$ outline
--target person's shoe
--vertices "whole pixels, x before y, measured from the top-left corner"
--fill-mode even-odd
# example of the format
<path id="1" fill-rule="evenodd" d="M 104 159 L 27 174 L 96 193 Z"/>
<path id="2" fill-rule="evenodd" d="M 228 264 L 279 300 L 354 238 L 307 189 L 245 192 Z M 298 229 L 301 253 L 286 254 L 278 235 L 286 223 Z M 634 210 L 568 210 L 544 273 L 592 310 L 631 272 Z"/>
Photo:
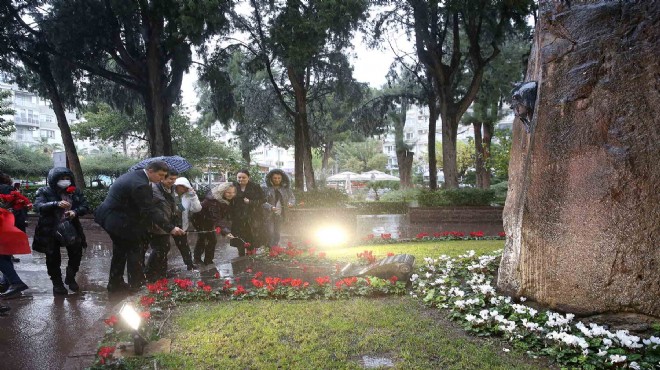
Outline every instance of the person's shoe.
<path id="1" fill-rule="evenodd" d="M 0 293 L 2 293 L 6 292 L 9 287 L 9 284 L 5 283 L 0 283 Z"/>
<path id="2" fill-rule="evenodd" d="M 20 259 L 13 256 L 12 255 L 11 260 L 14 263 L 19 263 L 20 261 Z"/>
<path id="3" fill-rule="evenodd" d="M 66 277 L 64 281 L 65 284 L 68 285 L 69 289 L 74 292 L 77 292 L 81 289 L 75 280 L 75 273 L 71 273 L 67 268 L 67 272 Z"/>
<path id="4" fill-rule="evenodd" d="M 3 314 L 11 310 L 11 307 L 3 305 L 0 305 L 0 314 Z"/>
<path id="5" fill-rule="evenodd" d="M 195 270 L 199 267 L 198 266 L 194 264 L 191 264 L 187 265 L 187 270 L 190 271 Z"/>
<path id="6" fill-rule="evenodd" d="M 61 283 L 54 283 L 53 288 L 53 294 L 56 295 L 68 295 L 68 291 L 65 286 Z"/>
<path id="7" fill-rule="evenodd" d="M 10 298 L 14 298 L 20 295 L 22 291 L 23 291 L 29 288 L 26 284 L 22 283 L 18 283 L 20 284 L 11 284 L 7 290 L 4 293 L 0 294 L 0 298 L 8 299 Z"/>
<path id="8" fill-rule="evenodd" d="M 112 293 L 123 292 L 128 292 L 130 289 L 130 285 L 122 281 L 123 282 L 116 283 L 110 284 L 112 283 L 108 283 L 107 288 L 108 292 Z"/>

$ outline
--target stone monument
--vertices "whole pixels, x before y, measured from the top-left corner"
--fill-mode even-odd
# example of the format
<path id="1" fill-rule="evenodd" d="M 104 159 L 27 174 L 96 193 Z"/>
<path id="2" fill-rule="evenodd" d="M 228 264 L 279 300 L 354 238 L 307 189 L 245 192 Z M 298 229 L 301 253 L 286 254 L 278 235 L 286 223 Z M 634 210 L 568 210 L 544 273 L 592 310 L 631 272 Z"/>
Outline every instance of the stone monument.
<path id="1" fill-rule="evenodd" d="M 528 297 L 556 309 L 586 315 L 598 313 L 630 313 L 658 318 L 660 314 L 660 26 L 660 1 L 574 1 L 568 2 L 541 0 L 539 6 L 539 15 L 525 82 L 536 82 L 536 97 L 533 109 L 521 109 L 525 125 L 519 117 L 514 121 L 512 150 L 509 171 L 509 190 L 503 217 L 507 240 L 499 272 L 498 286 L 508 294 Z"/>
<path id="2" fill-rule="evenodd" d="M 408 281 L 411 275 L 415 258 L 413 255 L 405 254 L 399 254 L 397 255 L 389 256 L 379 261 L 377 261 L 366 266 L 359 266 L 350 263 L 343 267 L 339 275 L 343 277 L 352 276 L 373 276 L 386 279 L 396 276 L 399 281 Z"/>

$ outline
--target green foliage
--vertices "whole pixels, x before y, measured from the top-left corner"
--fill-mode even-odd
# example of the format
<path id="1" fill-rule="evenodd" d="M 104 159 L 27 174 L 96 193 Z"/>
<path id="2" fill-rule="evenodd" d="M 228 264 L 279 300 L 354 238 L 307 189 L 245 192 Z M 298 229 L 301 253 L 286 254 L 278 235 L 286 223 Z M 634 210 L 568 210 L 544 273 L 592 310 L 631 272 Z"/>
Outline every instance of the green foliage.
<path id="1" fill-rule="evenodd" d="M 357 208 L 358 210 L 357 214 L 369 215 L 370 214 L 405 214 L 408 210 L 408 206 L 407 202 L 393 201 L 380 201 L 376 202 L 352 202 L 348 203 L 348 206 Z"/>
<path id="2" fill-rule="evenodd" d="M 503 129 L 501 130 L 495 130 L 494 139 L 491 149 L 491 158 L 492 166 L 494 170 L 495 180 L 500 181 L 504 181 L 508 180 L 508 172 L 512 139 L 512 132 L 508 129 Z"/>
<path id="3" fill-rule="evenodd" d="M 465 188 L 459 189 L 442 189 L 433 191 L 429 190 L 425 190 L 420 193 L 418 197 L 419 205 L 425 207 L 448 206 L 490 206 L 494 199 L 495 193 L 492 189 Z"/>
<path id="4" fill-rule="evenodd" d="M 410 202 L 417 199 L 418 196 L 422 189 L 414 188 L 409 189 L 394 190 L 383 194 L 380 198 L 381 202 Z"/>
<path id="5" fill-rule="evenodd" d="M 82 190 L 87 201 L 92 213 L 96 208 L 98 208 L 105 199 L 108 193 L 108 189 L 94 189 L 86 188 Z"/>
<path id="6" fill-rule="evenodd" d="M 359 173 L 374 170 L 384 171 L 387 163 L 387 156 L 382 153 L 382 145 L 378 140 L 372 139 L 361 142 L 346 142 L 338 144 L 336 148 L 337 158 L 340 167 L 342 171 L 349 171 Z"/>
<path id="7" fill-rule="evenodd" d="M 53 165 L 53 160 L 42 151 L 38 151 L 15 143 L 0 144 L 0 171 L 4 172 L 15 178 L 38 178 L 45 179 L 48 172 Z"/>
<path id="8" fill-rule="evenodd" d="M 105 175 L 111 177 L 116 178 L 127 172 L 129 168 L 139 162 L 139 160 L 121 154 L 109 152 L 103 152 L 96 155 L 87 155 L 81 157 L 81 166 L 85 175 L 97 177 L 95 176 Z"/>
<path id="9" fill-rule="evenodd" d="M 508 181 L 504 181 L 493 185 L 491 185 L 490 189 L 494 191 L 494 203 L 500 205 L 504 205 L 504 204 L 506 200 L 508 189 Z"/>
<path id="10" fill-rule="evenodd" d="M 342 207 L 349 201 L 348 195 L 338 189 L 328 188 L 319 188 L 315 189 L 311 189 L 306 192 L 294 189 L 295 196 L 299 206 L 307 208 Z"/>
<path id="11" fill-rule="evenodd" d="M 15 112 L 14 110 L 10 108 L 11 102 L 11 92 L 7 90 L 0 90 L 0 145 L 4 145 L 8 136 L 16 130 L 12 121 L 6 120 L 4 116 L 13 116 Z"/>
<path id="12" fill-rule="evenodd" d="M 145 117 L 143 108 L 139 108 L 130 115 L 126 113 L 113 108 L 109 105 L 105 103 L 92 103 L 85 108 L 84 120 L 71 127 L 72 131 L 78 139 L 85 139 L 112 143 L 116 145 L 124 144 L 128 138 L 141 140 L 145 141 L 144 130 L 146 117 Z"/>

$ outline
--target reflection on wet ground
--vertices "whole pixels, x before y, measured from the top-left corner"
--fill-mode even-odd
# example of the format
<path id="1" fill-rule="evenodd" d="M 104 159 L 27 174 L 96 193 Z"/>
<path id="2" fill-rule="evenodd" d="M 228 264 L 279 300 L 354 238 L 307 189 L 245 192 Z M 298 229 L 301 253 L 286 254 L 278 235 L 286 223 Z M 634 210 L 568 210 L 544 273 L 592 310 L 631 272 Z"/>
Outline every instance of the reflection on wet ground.
<path id="1" fill-rule="evenodd" d="M 109 295 L 106 290 L 111 254 L 111 243 L 107 235 L 90 219 L 84 219 L 83 224 L 89 246 L 84 253 L 77 281 L 81 287 L 81 293 L 55 297 L 52 293 L 52 285 L 46 272 L 45 255 L 35 252 L 31 255 L 18 256 L 21 262 L 15 264 L 15 268 L 22 279 L 30 288 L 19 298 L 1 301 L 6 305 L 11 306 L 12 310 L 5 316 L 0 316 L 0 369 L 62 369 L 66 361 L 69 366 L 76 361 L 67 361 L 67 354 L 83 352 L 80 347 L 89 346 L 94 351 L 96 343 L 102 336 L 104 330 L 89 330 L 101 319 L 111 314 L 111 310 L 127 296 L 125 295 Z M 233 273 L 230 260 L 238 255 L 235 248 L 230 248 L 225 240 L 220 240 L 216 248 L 215 266 L 203 266 L 197 271 L 187 271 L 176 246 L 170 251 L 168 277 L 213 280 L 216 272 L 228 277 Z M 73 366 L 82 368 L 89 365 L 89 353 L 80 353 L 80 364 Z M 36 218 L 30 218 L 31 223 L 28 234 L 31 238 Z M 67 263 L 66 253 L 63 249 L 62 271 Z M 194 246 L 197 237 L 190 235 L 190 245 Z"/>

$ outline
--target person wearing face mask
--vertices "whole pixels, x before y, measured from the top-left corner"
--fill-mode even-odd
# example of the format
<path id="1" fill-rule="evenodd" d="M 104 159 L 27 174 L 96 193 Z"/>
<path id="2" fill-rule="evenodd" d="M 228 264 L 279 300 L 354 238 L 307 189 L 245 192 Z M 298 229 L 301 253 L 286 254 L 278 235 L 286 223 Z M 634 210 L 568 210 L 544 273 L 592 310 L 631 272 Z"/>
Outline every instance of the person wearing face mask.
<path id="1" fill-rule="evenodd" d="M 230 241 L 230 245 L 237 248 L 240 256 L 246 255 L 246 248 L 252 250 L 266 244 L 266 233 L 262 230 L 263 218 L 262 206 L 265 201 L 265 194 L 259 185 L 251 181 L 249 171 L 245 169 L 238 172 L 236 177 L 237 181 L 233 183 L 236 188 L 236 196 L 230 211 L 232 223 L 231 231 L 235 238 Z M 250 244 L 246 246 L 243 241 Z"/>
<path id="2" fill-rule="evenodd" d="M 47 179 L 48 186 L 40 188 L 37 192 L 34 204 L 34 210 L 40 215 L 35 231 L 33 243 L 33 250 L 46 254 L 46 264 L 48 273 L 52 282 L 54 295 L 67 295 L 68 292 L 64 284 L 68 285 L 69 289 L 75 293 L 81 289 L 75 280 L 81 262 L 83 249 L 87 247 L 85 236 L 79 218 L 89 212 L 88 204 L 82 192 L 74 186 L 73 174 L 67 167 L 55 167 L 49 171 Z M 68 262 L 64 281 L 62 280 L 60 247 L 65 247 L 68 254 Z"/>

